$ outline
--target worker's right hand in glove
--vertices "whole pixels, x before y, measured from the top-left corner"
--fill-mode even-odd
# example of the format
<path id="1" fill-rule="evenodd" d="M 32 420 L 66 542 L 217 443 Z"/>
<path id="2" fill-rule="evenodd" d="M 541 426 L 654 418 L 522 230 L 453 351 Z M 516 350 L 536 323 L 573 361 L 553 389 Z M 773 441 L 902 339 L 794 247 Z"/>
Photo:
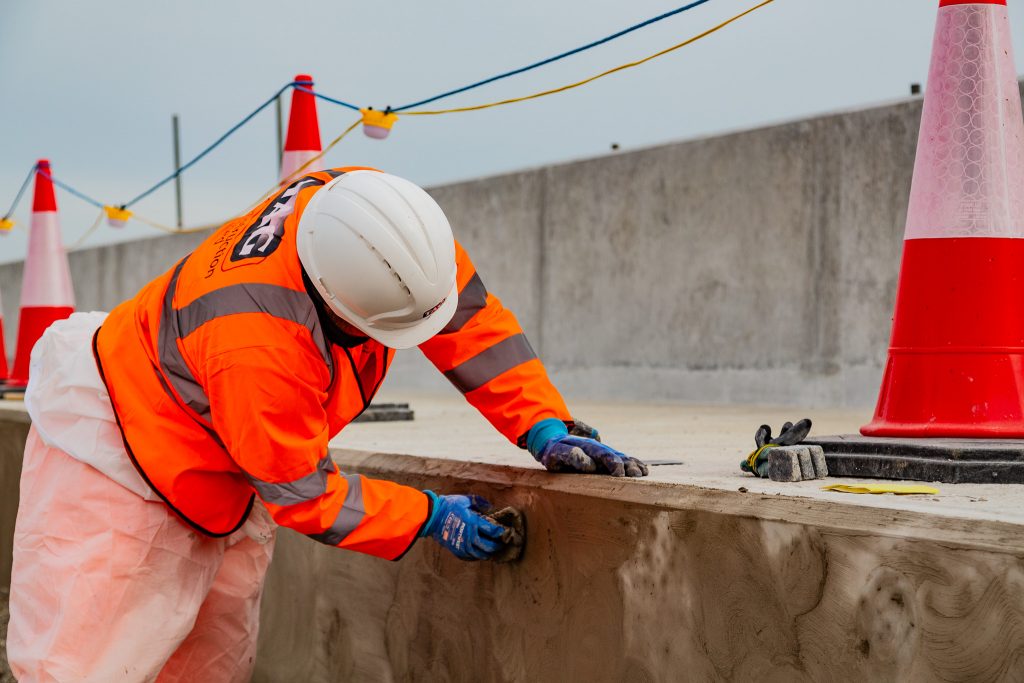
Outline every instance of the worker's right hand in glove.
<path id="1" fill-rule="evenodd" d="M 486 560 L 502 549 L 505 545 L 501 538 L 506 529 L 486 518 L 483 514 L 492 508 L 485 499 L 478 496 L 452 495 L 439 495 L 429 490 L 424 492 L 431 500 L 431 509 L 430 516 L 420 533 L 420 537 L 429 536 L 462 560 Z"/>
<path id="2" fill-rule="evenodd" d="M 643 462 L 614 449 L 593 438 L 571 435 L 563 422 L 553 417 L 539 422 L 531 428 L 527 435 L 526 443 L 528 451 L 549 471 L 562 472 L 601 473 L 619 477 L 639 477 L 648 475 L 648 468 Z M 588 428 L 596 436 L 598 431 Z"/>

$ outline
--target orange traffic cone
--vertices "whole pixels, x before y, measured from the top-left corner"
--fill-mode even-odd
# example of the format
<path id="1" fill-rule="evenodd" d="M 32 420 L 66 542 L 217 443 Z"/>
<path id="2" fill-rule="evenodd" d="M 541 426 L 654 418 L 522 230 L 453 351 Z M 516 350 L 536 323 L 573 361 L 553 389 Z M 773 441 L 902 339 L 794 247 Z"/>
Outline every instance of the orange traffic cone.
<path id="1" fill-rule="evenodd" d="M 287 131 L 281 165 L 280 179 L 283 184 L 294 175 L 297 170 L 322 151 L 315 97 L 311 93 L 293 88 Z M 304 74 L 295 75 L 295 82 L 312 91 L 313 85 L 312 76 Z M 312 172 L 323 168 L 322 164 L 315 163 L 303 169 L 302 173 Z"/>
<path id="2" fill-rule="evenodd" d="M 68 317 L 74 311 L 74 300 L 68 263 L 62 242 L 57 213 L 57 208 L 49 162 L 44 159 L 38 161 L 35 179 L 33 210 L 23 276 L 20 313 L 14 366 L 9 384 L 20 386 L 27 384 L 31 349 L 47 327 L 54 321 Z"/>
<path id="3" fill-rule="evenodd" d="M 888 360 L 873 421 L 860 431 L 867 436 L 940 437 L 1024 437 L 1024 127 L 1005 0 L 941 0 L 925 97 L 905 233 L 905 243 Z"/>
<path id="4" fill-rule="evenodd" d="M 4 332 L 2 302 L 0 302 L 0 384 L 5 383 L 9 376 L 9 371 Z"/>

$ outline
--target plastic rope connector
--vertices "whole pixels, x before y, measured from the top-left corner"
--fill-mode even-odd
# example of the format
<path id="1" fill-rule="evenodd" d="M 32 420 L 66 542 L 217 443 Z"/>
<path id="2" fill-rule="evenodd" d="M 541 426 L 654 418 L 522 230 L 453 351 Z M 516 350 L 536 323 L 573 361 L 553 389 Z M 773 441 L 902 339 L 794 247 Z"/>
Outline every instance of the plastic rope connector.
<path id="1" fill-rule="evenodd" d="M 370 108 L 359 109 L 362 115 L 363 132 L 367 136 L 376 139 L 385 139 L 388 135 L 393 125 L 398 119 L 398 115 L 389 110 L 381 111 Z"/>
<path id="2" fill-rule="evenodd" d="M 107 205 L 103 207 L 106 214 L 108 224 L 112 227 L 117 228 L 122 228 L 133 215 L 133 212 L 123 207 Z"/>
<path id="3" fill-rule="evenodd" d="M 16 222 L 6 217 L 3 218 L 0 218 L 0 233 L 6 234 L 10 232 L 13 228 Z"/>

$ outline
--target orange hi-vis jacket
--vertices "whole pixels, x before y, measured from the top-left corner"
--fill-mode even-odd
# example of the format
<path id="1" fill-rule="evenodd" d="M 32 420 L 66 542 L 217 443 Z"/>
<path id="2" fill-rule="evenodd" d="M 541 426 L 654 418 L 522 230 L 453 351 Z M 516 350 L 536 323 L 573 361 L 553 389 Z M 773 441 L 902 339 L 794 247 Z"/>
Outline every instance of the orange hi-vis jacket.
<path id="1" fill-rule="evenodd" d="M 331 343 L 327 322 L 306 285 L 295 247 L 296 225 L 307 203 L 317 189 L 350 168 L 308 174 L 246 214 L 225 224 L 182 261 L 111 312 L 94 338 L 94 351 L 131 459 L 147 482 L 187 524 L 214 538 L 230 534 L 244 523 L 258 494 L 277 522 L 325 543 L 390 559 L 399 558 L 412 544 L 429 514 L 428 498 L 421 491 L 394 483 L 340 472 L 328 453 L 328 440 L 366 409 L 387 372 L 394 352 L 373 340 L 344 345 Z M 512 315 L 483 285 L 465 251 L 456 244 L 459 294 L 458 310 L 446 328 L 419 348 L 502 434 L 516 443 L 537 422 L 551 417 L 570 422 L 568 410 Z"/>

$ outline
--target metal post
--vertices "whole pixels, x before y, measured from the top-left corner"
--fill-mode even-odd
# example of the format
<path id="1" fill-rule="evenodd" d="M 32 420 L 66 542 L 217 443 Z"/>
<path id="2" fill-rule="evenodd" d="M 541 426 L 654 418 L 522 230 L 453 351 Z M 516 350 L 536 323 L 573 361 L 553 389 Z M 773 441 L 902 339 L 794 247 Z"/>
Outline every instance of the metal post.
<path id="1" fill-rule="evenodd" d="M 181 167 L 180 142 L 180 135 L 179 116 L 175 113 L 172 117 L 173 147 L 174 172 L 177 174 Z M 183 228 L 182 190 L 180 174 L 175 176 L 175 194 L 176 204 L 177 228 Z"/>
<path id="2" fill-rule="evenodd" d="M 282 167 L 283 153 L 283 125 L 282 106 L 281 95 L 279 94 L 276 99 L 275 105 L 276 115 L 276 132 L 278 176 L 280 176 Z"/>

